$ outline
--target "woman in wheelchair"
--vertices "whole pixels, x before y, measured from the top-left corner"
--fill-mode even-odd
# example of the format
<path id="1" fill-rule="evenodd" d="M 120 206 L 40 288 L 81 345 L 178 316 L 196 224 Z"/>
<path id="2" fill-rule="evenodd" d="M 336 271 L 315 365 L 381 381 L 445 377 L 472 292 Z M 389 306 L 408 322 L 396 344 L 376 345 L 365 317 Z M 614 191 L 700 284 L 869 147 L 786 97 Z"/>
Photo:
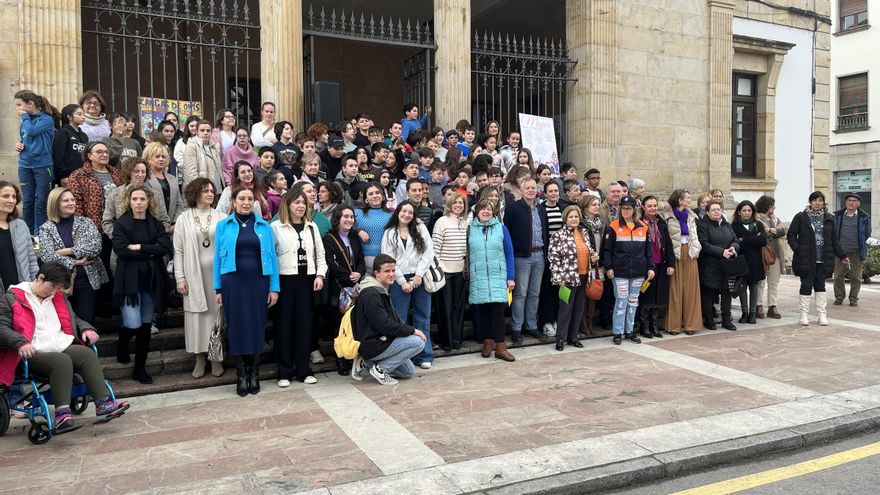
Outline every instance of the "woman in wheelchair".
<path id="1" fill-rule="evenodd" d="M 128 403 L 114 400 L 107 388 L 97 354 L 90 347 L 100 338 L 91 324 L 78 318 L 63 293 L 71 282 L 71 271 L 59 263 L 49 262 L 40 267 L 34 280 L 12 285 L 6 294 L 0 295 L 0 383 L 9 386 L 13 381 L 21 360 L 27 359 L 30 371 L 38 376 L 47 377 L 55 400 L 54 434 L 64 433 L 75 429 L 70 406 L 74 372 L 80 374 L 96 404 L 96 417 L 108 419 L 120 415 L 130 407 Z"/>

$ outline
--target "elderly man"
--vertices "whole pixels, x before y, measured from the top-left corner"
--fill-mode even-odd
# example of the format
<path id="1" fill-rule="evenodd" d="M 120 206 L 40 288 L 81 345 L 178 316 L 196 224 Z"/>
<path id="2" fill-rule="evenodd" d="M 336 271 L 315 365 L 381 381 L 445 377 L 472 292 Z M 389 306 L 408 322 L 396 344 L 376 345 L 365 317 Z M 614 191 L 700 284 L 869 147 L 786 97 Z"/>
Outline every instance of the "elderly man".
<path id="1" fill-rule="evenodd" d="M 854 307 L 858 305 L 858 297 L 861 285 L 863 263 L 867 256 L 867 240 L 871 235 L 871 217 L 864 210 L 860 209 L 861 199 L 857 193 L 850 193 L 845 196 L 845 208 L 835 212 L 834 217 L 836 235 L 849 260 L 848 266 L 836 258 L 833 277 L 834 285 L 835 305 L 841 305 L 846 296 L 845 285 L 845 277 L 849 277 L 850 285 L 849 304 Z"/>

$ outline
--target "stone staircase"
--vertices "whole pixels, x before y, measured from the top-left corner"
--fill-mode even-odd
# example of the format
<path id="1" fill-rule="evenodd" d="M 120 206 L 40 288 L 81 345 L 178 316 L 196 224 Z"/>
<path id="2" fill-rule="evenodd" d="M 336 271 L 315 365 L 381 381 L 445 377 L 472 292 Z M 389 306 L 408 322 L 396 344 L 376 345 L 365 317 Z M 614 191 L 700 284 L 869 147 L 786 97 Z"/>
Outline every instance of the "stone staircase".
<path id="1" fill-rule="evenodd" d="M 147 370 L 153 376 L 154 384 L 145 386 L 131 379 L 133 364 L 121 364 L 116 362 L 116 349 L 120 324 L 119 318 L 101 319 L 95 324 L 101 337 L 97 345 L 101 363 L 118 397 L 128 397 L 210 387 L 235 383 L 234 362 L 228 358 L 224 363 L 226 371 L 221 377 L 215 377 L 210 374 L 210 364 L 207 373 L 202 379 L 193 379 L 191 373 L 195 363 L 194 355 L 185 351 L 183 323 L 183 314 L 181 310 L 172 310 L 158 321 L 160 332 L 152 336 L 150 353 L 147 362 Z M 321 352 L 325 359 L 323 364 L 312 364 L 312 370 L 316 373 L 336 372 L 335 357 L 332 341 L 320 341 Z M 267 344 L 261 356 L 261 379 L 275 379 L 276 372 L 271 344 Z M 448 351 L 436 348 L 435 356 L 440 359 L 449 356 L 480 352 L 481 344 L 472 340 L 466 340 L 460 349 Z M 539 345 L 549 343 L 550 339 L 535 339 L 524 336 L 523 346 Z M 466 336 L 473 335 L 470 319 L 466 317 L 464 331 Z M 133 341 L 129 351 L 134 352 Z M 436 332 L 436 325 L 432 325 L 432 331 Z"/>

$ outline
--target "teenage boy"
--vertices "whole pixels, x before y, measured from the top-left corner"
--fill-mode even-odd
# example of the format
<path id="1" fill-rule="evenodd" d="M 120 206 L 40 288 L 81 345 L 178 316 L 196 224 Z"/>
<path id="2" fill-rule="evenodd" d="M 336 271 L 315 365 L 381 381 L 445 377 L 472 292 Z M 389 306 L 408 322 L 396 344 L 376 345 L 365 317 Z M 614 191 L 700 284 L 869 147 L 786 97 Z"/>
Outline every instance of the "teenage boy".
<path id="1" fill-rule="evenodd" d="M 481 170 L 476 173 L 474 177 L 474 181 L 476 185 L 477 192 L 481 191 L 481 190 L 489 185 L 488 172 L 487 170 Z"/>
<path id="2" fill-rule="evenodd" d="M 577 171 L 574 163 L 568 162 L 564 162 L 560 168 L 560 172 L 561 180 L 565 181 L 570 180 L 574 180 L 577 184 Z"/>
<path id="3" fill-rule="evenodd" d="M 393 143 L 397 138 L 401 138 L 402 134 L 402 130 L 403 128 L 402 124 L 398 122 L 395 122 L 391 124 L 389 131 L 390 137 L 384 141 L 387 146 L 391 147 Z"/>
<path id="4" fill-rule="evenodd" d="M 335 136 L 331 136 L 326 147 L 319 154 L 323 164 L 326 169 L 328 177 L 336 177 L 342 168 L 342 158 L 345 153 L 345 146 L 344 141 L 342 138 Z"/>
<path id="5" fill-rule="evenodd" d="M 459 141 L 459 133 L 453 129 L 446 132 L 446 141 L 447 145 L 445 149 L 450 150 L 455 147 L 456 147 Z"/>
<path id="6" fill-rule="evenodd" d="M 445 176 L 445 171 L 443 163 L 436 159 L 430 166 L 430 178 L 428 182 L 429 192 L 428 198 L 432 204 L 444 204 L 442 192 L 442 188 L 447 184 L 447 180 Z"/>
<path id="7" fill-rule="evenodd" d="M 369 137 L 369 130 L 372 126 L 372 120 L 368 114 L 364 113 L 361 113 L 356 116 L 356 134 L 353 139 L 353 143 L 358 147 L 370 148 L 369 147 L 371 143 Z"/>
<path id="8" fill-rule="evenodd" d="M 432 149 L 426 146 L 420 149 L 418 153 L 418 158 L 420 163 L 420 167 L 418 177 L 427 181 L 431 179 L 430 168 L 434 161 L 434 153 Z"/>
<path id="9" fill-rule="evenodd" d="M 345 156 L 343 160 L 343 168 L 335 178 L 335 180 L 340 186 L 344 193 L 344 201 L 348 204 L 352 204 L 354 196 L 351 192 L 355 184 L 359 182 L 358 173 L 358 163 L 355 155 L 350 153 Z"/>
<path id="10" fill-rule="evenodd" d="M 475 132 L 476 132 L 474 126 L 466 126 L 463 135 L 463 141 L 458 143 L 457 147 L 461 150 L 464 157 L 469 157 L 471 150 L 474 146 Z"/>
<path id="11" fill-rule="evenodd" d="M 409 102 L 403 106 L 403 112 L 405 116 L 400 121 L 402 127 L 401 136 L 405 141 L 413 133 L 423 128 L 427 128 L 428 124 L 428 118 L 432 110 L 430 105 L 425 108 L 425 115 L 419 120 L 419 110 L 415 103 Z"/>
<path id="12" fill-rule="evenodd" d="M 368 132 L 368 137 L 370 144 L 367 149 L 371 146 L 377 143 L 382 143 L 384 140 L 384 134 L 381 128 L 375 127 L 371 127 Z"/>
<path id="13" fill-rule="evenodd" d="M 600 198 L 600 200 L 604 200 L 604 193 L 599 187 L 601 179 L 601 174 L 599 170 L 595 168 L 591 168 L 584 176 L 583 190 L 585 194 L 596 196 Z"/>
<path id="14" fill-rule="evenodd" d="M 302 156 L 302 152 L 298 146 L 293 142 L 293 126 L 290 122 L 284 121 L 275 123 L 274 132 L 277 142 L 271 146 L 276 156 L 275 168 L 279 169 L 285 166 L 291 168 L 295 168 Z"/>
<path id="15" fill-rule="evenodd" d="M 573 204 L 577 204 L 581 196 L 581 191 L 577 180 L 566 179 L 563 183 L 563 188 L 565 192 L 567 198 L 569 202 Z"/>
<path id="16" fill-rule="evenodd" d="M 395 191 L 395 197 L 398 203 L 407 199 L 407 183 L 411 180 L 418 178 L 420 165 L 418 160 L 409 160 L 404 167 L 403 171 L 404 177 L 398 181 Z"/>
<path id="17" fill-rule="evenodd" d="M 406 189 L 406 195 L 405 199 L 409 201 L 413 204 L 415 212 L 415 216 L 421 220 L 427 226 L 429 226 L 433 212 L 430 206 L 424 204 L 424 193 L 423 188 L 427 188 L 427 182 L 419 178 L 415 178 L 408 181 Z"/>
<path id="18" fill-rule="evenodd" d="M 315 140 L 309 136 L 305 136 L 299 143 L 301 149 L 303 154 L 310 152 L 317 152 L 317 149 Z"/>
<path id="19" fill-rule="evenodd" d="M 355 125 L 348 120 L 345 120 L 339 125 L 338 132 L 343 141 L 344 145 L 343 149 L 346 154 L 355 150 L 357 146 L 354 142 L 357 132 Z"/>
<path id="20" fill-rule="evenodd" d="M 389 148 L 384 142 L 377 142 L 372 145 L 370 149 L 372 157 L 372 163 L 373 167 L 381 168 L 385 167 L 386 161 L 390 153 Z"/>
<path id="21" fill-rule="evenodd" d="M 504 175 L 500 168 L 492 166 L 488 168 L 487 172 L 489 184 L 491 186 L 498 187 L 502 186 Z"/>

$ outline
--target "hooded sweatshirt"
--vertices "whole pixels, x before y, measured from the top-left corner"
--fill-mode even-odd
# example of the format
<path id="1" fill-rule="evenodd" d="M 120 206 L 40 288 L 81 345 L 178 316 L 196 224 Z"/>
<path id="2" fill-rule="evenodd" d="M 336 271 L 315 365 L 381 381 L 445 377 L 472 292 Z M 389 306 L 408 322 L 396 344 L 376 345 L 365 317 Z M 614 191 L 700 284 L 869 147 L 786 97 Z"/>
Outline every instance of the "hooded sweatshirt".
<path id="1" fill-rule="evenodd" d="M 20 116 L 21 121 L 19 129 L 20 142 L 24 144 L 24 148 L 19 154 L 19 167 L 28 169 L 42 167 L 52 166 L 53 162 L 51 152 L 53 139 L 55 132 L 54 122 L 51 116 L 42 112 L 32 115 L 25 113 Z"/>
<path id="2" fill-rule="evenodd" d="M 89 137 L 81 130 L 76 130 L 71 126 L 68 123 L 56 132 L 52 144 L 52 159 L 54 167 L 54 177 L 58 180 L 66 178 L 75 170 L 81 167 L 83 163 L 82 154 Z"/>

